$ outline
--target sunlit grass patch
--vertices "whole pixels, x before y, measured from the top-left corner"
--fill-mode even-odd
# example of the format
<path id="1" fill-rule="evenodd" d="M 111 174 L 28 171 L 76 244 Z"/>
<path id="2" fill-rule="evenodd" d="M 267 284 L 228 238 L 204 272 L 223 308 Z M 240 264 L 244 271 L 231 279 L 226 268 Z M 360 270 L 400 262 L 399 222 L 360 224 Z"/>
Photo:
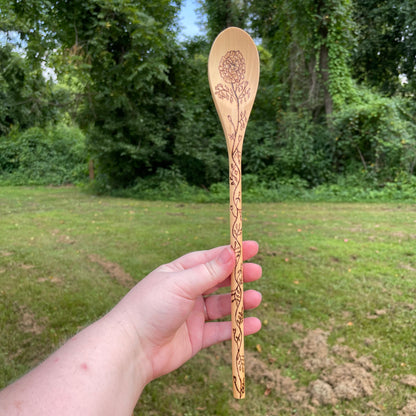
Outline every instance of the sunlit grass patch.
<path id="1" fill-rule="evenodd" d="M 416 258 L 416 208 L 412 205 L 384 204 L 298 203 L 258 204 L 248 203 L 244 205 L 244 238 L 260 241 L 260 251 L 256 259 L 263 267 L 263 277 L 258 283 L 247 285 L 263 292 L 263 302 L 259 309 L 248 314 L 259 316 L 264 325 L 260 333 L 246 338 L 247 364 L 247 400 L 237 402 L 232 398 L 230 346 L 224 343 L 202 352 L 179 370 L 148 385 L 136 409 L 135 415 L 161 414 L 272 415 L 395 414 L 416 396 L 408 376 L 416 372 L 416 344 L 413 327 L 416 316 L 415 286 Z M 3 332 L 0 341 L 0 386 L 4 386 L 25 372 L 55 349 L 67 338 L 111 308 L 131 286 L 156 267 L 187 252 L 228 243 L 228 204 L 202 204 L 137 200 L 86 195 L 73 188 L 0 188 L 0 324 Z M 339 374 L 348 380 L 348 370 L 351 384 L 339 387 Z M 352 393 L 354 385 L 358 393 L 356 398 Z M 326 395 L 316 393 L 319 386 Z"/>

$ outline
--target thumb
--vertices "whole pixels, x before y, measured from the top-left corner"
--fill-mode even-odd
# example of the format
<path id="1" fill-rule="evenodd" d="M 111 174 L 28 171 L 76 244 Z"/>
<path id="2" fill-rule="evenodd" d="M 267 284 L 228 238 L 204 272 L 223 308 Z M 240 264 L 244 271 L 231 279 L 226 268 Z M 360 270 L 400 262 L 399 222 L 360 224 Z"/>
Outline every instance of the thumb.
<path id="1" fill-rule="evenodd" d="M 198 264 L 191 268 L 178 272 L 176 278 L 176 283 L 183 291 L 186 297 L 193 299 L 219 284 L 229 276 L 233 269 L 235 261 L 235 256 L 231 247 L 227 246 L 214 258 L 205 263 Z"/>

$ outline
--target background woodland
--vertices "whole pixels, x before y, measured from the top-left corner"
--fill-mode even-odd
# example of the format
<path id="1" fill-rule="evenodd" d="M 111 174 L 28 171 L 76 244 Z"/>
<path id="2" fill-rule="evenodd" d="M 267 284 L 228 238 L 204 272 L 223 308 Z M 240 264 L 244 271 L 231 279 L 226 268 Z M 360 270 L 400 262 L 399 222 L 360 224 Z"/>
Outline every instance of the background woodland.
<path id="1" fill-rule="evenodd" d="M 300 189 L 319 189 L 324 193 L 340 194 L 345 189 L 359 189 L 367 195 L 371 192 L 405 193 L 409 197 L 416 196 L 416 10 L 410 0 L 208 0 L 200 2 L 201 35 L 185 39 L 180 36 L 179 17 L 182 0 L 54 0 L 0 0 L 0 184 L 46 184 L 87 183 L 89 163 L 94 163 L 94 190 L 102 192 L 127 191 L 138 196 L 199 191 L 212 194 L 226 192 L 228 173 L 226 144 L 212 100 L 207 79 L 207 63 L 210 47 L 217 34 L 227 26 L 237 26 L 249 31 L 258 46 L 261 62 L 260 85 L 246 134 L 243 155 L 244 185 L 246 189 L 272 190 L 293 195 Z"/>

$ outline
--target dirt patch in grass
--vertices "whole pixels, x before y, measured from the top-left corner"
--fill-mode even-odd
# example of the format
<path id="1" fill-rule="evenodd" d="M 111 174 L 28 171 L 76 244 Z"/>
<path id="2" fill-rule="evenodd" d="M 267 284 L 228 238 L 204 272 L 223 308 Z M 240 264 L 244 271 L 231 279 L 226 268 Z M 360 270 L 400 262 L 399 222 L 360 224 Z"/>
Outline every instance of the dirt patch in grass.
<path id="1" fill-rule="evenodd" d="M 400 264 L 400 267 L 405 270 L 413 272 L 416 271 L 416 268 L 411 265 L 407 264 Z"/>
<path id="2" fill-rule="evenodd" d="M 416 415 L 416 398 L 411 398 L 407 403 L 397 414 L 399 416 L 412 416 Z"/>
<path id="3" fill-rule="evenodd" d="M 61 234 L 61 230 L 57 229 L 53 229 L 55 230 L 52 230 L 51 234 L 56 237 L 56 242 L 59 243 L 63 244 L 67 244 L 71 245 L 76 243 L 76 240 L 67 235 L 63 234 Z"/>
<path id="4" fill-rule="evenodd" d="M 58 243 L 67 244 L 71 245 L 76 243 L 76 240 L 72 239 L 70 236 L 66 235 L 60 235 L 57 239 L 57 241 Z"/>
<path id="5" fill-rule="evenodd" d="M 416 375 L 406 375 L 400 379 L 400 382 L 405 385 L 411 386 L 412 387 L 416 387 Z"/>
<path id="6" fill-rule="evenodd" d="M 123 269 L 119 264 L 111 262 L 103 258 L 96 254 L 89 254 L 88 259 L 92 262 L 98 264 L 114 279 L 121 285 L 129 288 L 134 285 L 134 281 L 132 277 L 126 272 Z"/>
<path id="7" fill-rule="evenodd" d="M 41 283 L 48 282 L 56 284 L 58 284 L 58 285 L 63 283 L 63 281 L 61 278 L 53 276 L 49 276 L 51 277 L 39 277 L 37 280 L 37 282 Z"/>
<path id="8" fill-rule="evenodd" d="M 30 270 L 34 268 L 35 268 L 35 266 L 30 264 L 19 264 L 19 267 L 24 270 Z"/>
<path id="9" fill-rule="evenodd" d="M 28 307 L 24 305 L 20 305 L 19 308 L 20 319 L 19 320 L 18 326 L 21 331 L 25 333 L 29 333 L 37 335 L 41 334 L 45 328 L 45 319 L 41 322 L 37 321 L 34 314 Z"/>
<path id="10" fill-rule="evenodd" d="M 309 394 L 306 388 L 298 386 L 296 381 L 289 377 L 282 375 L 280 369 L 276 368 L 271 368 L 269 364 L 263 361 L 257 354 L 248 351 L 245 353 L 246 365 L 246 375 L 265 387 L 264 396 L 273 393 L 280 397 L 285 396 L 289 402 L 300 404 L 303 406 L 307 406 L 309 401 Z"/>
<path id="11" fill-rule="evenodd" d="M 265 396 L 274 393 L 280 397 L 284 397 L 292 404 L 311 411 L 317 407 L 328 405 L 334 405 L 341 401 L 372 396 L 375 385 L 373 373 L 376 369 L 370 357 L 360 357 L 356 351 L 342 343 L 342 339 L 331 348 L 327 341 L 329 333 L 318 328 L 307 333 L 305 337 L 293 343 L 303 361 L 304 367 L 307 371 L 319 375 L 316 379 L 310 382 L 308 386 L 300 386 L 297 380 L 284 376 L 279 368 L 271 368 L 270 364 L 263 361 L 258 354 L 246 352 L 246 374 L 265 387 Z"/>
<path id="12" fill-rule="evenodd" d="M 298 348 L 299 354 L 304 360 L 304 368 L 308 371 L 313 372 L 334 366 L 334 362 L 333 358 L 329 356 L 329 350 L 327 342 L 328 333 L 320 329 L 316 329 L 309 332 L 305 338 L 299 341 L 295 342 L 295 346 Z"/>
<path id="13" fill-rule="evenodd" d="M 357 363 L 343 363 L 345 364 L 338 365 L 331 369 L 328 375 L 323 374 L 322 378 L 332 389 L 337 399 L 341 399 L 350 400 L 358 398 L 371 396 L 375 385 L 374 377 L 369 371 L 361 366 Z"/>

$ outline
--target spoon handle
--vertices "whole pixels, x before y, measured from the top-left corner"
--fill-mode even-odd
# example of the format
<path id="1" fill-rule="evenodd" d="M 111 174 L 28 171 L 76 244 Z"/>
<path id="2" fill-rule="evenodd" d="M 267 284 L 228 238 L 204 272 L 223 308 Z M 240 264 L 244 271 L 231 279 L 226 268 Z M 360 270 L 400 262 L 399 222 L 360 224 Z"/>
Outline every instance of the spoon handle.
<path id="1" fill-rule="evenodd" d="M 242 234 L 242 207 L 241 174 L 241 158 L 237 149 L 230 154 L 229 161 L 229 169 L 230 175 L 229 179 L 230 199 L 230 244 L 234 251 L 236 260 L 235 264 L 231 277 L 231 311 L 232 333 L 232 364 L 233 386 L 233 394 L 235 398 L 241 399 L 245 397 L 245 372 L 244 349 L 244 317 L 243 294 L 243 265 Z"/>

